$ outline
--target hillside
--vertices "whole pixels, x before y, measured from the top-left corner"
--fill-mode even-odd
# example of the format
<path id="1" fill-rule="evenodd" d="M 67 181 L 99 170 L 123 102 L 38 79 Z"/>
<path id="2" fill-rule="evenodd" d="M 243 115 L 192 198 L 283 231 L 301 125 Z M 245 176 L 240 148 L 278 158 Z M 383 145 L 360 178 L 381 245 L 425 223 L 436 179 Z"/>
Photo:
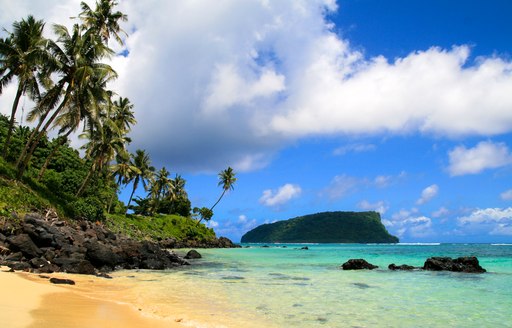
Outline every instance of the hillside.
<path id="1" fill-rule="evenodd" d="M 270 224 L 264 224 L 259 226 L 243 235 L 241 241 L 243 243 L 275 243 L 279 242 L 284 243 L 398 243 L 398 238 L 389 234 L 381 221 L 380 214 L 376 212 L 338 212 L 326 212 L 303 216 Z"/>

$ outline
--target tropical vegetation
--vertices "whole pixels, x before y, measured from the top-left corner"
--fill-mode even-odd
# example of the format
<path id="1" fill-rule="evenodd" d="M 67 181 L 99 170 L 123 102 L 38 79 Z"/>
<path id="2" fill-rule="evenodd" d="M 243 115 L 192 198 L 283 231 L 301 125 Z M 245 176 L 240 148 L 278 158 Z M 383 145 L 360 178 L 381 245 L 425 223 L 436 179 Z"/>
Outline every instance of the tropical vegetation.
<path id="1" fill-rule="evenodd" d="M 338 211 L 334 212 L 325 212 L 302 216 L 269 224 L 263 224 L 253 229 L 242 236 L 241 243 L 251 243 L 398 243 L 399 239 L 397 237 L 390 235 L 381 221 L 380 214 L 372 211 L 366 212 L 347 212 Z"/>
<path id="2" fill-rule="evenodd" d="M 106 222 L 116 229 L 129 231 L 131 227 L 141 233 L 132 233 L 137 236 L 171 236 L 179 238 L 214 237 L 214 231 L 198 224 L 203 220 L 208 221 L 213 215 L 213 210 L 228 190 L 232 190 L 236 179 L 232 167 L 218 174 L 223 192 L 211 208 L 192 208 L 185 188 L 186 182 L 180 174 L 171 174 L 164 166 L 158 170 L 152 166 L 149 154 L 143 148 L 130 153 L 128 147 L 131 142 L 130 132 L 135 123 L 134 106 L 129 99 L 109 89 L 110 83 L 117 78 L 117 72 L 105 62 L 115 53 L 108 45 L 112 40 L 122 45 L 127 34 L 120 28 L 120 22 L 127 21 L 127 16 L 116 10 L 117 2 L 113 0 L 97 0 L 94 9 L 82 1 L 80 12 L 71 28 L 58 24 L 51 25 L 54 38 L 45 38 L 46 23 L 31 16 L 13 23 L 11 31 L 5 29 L 6 36 L 0 39 L 0 97 L 9 84 L 17 83 L 10 116 L 0 115 L 0 122 L 0 217 L 10 218 L 14 212 L 18 214 L 33 210 L 54 211 L 64 217 Z M 21 99 L 28 99 L 33 106 L 26 117 L 31 127 L 16 123 Z M 70 137 L 75 133 L 80 133 L 79 137 L 84 141 L 81 152 L 70 146 Z M 131 185 L 131 194 L 126 205 L 118 199 L 118 191 Z M 145 197 L 134 197 L 135 192 L 141 187 L 147 192 Z"/>

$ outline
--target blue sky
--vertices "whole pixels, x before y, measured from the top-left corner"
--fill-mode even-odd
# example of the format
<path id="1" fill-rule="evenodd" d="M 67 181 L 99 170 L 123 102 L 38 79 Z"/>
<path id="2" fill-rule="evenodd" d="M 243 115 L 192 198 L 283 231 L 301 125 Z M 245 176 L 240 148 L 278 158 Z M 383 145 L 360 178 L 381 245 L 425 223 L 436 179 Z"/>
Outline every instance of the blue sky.
<path id="1" fill-rule="evenodd" d="M 259 224 L 322 211 L 378 210 L 388 230 L 405 242 L 512 242 L 512 42 L 511 1 L 371 1 L 367 0 L 263 1 L 237 1 L 211 2 L 122 0 L 119 8 L 129 15 L 127 44 L 111 62 L 121 76 L 112 87 L 135 104 L 138 124 L 134 129 L 131 149 L 144 148 L 151 154 L 154 165 L 184 175 L 193 206 L 211 206 L 220 194 L 216 173 L 229 165 L 236 169 L 238 180 L 233 191 L 228 193 L 215 209 L 214 217 L 210 224 L 217 233 L 238 241 L 242 234 Z M 0 26 L 9 28 L 13 18 L 36 12 L 48 21 L 69 24 L 69 18 L 79 12 L 79 1 L 55 0 L 43 5 L 37 1 L 21 0 L 15 3 L 0 0 L 3 11 L 0 15 Z M 0 107 L 4 113 L 10 100 L 0 97 Z"/>

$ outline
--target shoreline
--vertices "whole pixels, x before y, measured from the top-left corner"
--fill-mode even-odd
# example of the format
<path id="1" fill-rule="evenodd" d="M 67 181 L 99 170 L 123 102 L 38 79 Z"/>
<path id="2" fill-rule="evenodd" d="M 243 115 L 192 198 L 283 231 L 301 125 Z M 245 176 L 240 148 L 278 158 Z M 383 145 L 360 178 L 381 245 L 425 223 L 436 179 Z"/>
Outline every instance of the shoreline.
<path id="1" fill-rule="evenodd" d="M 193 327 L 197 325 L 187 319 L 188 315 L 183 317 L 170 315 L 166 318 L 155 316 L 138 309 L 135 304 L 122 302 L 116 296 L 128 287 L 120 285 L 116 282 L 92 276 L 56 273 L 45 276 L 71 279 L 75 281 L 77 285 L 52 285 L 47 278 L 41 278 L 40 275 L 21 272 L 9 272 L 7 267 L 0 267 L 0 287 L 3 296 L 0 300 L 0 316 L 2 320 L 2 326 L 8 328 L 27 327 L 31 328 L 40 327 L 114 327 L 157 327 Z"/>

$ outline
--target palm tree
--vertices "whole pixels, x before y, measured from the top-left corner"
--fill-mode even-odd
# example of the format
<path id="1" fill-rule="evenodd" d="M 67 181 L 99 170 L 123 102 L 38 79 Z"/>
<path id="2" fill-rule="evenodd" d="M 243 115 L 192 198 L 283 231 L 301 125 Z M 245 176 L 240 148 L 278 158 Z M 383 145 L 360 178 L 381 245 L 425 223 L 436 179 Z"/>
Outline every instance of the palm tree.
<path id="1" fill-rule="evenodd" d="M 113 109 L 112 118 L 116 124 L 126 132 L 128 132 L 131 130 L 131 126 L 137 123 L 136 118 L 135 120 L 133 109 L 134 105 L 130 101 L 128 98 L 119 97 L 119 99 L 113 102 Z"/>
<path id="2" fill-rule="evenodd" d="M 45 24 L 42 20 L 37 20 L 31 15 L 25 19 L 13 23 L 13 32 L 5 39 L 0 39 L 0 95 L 4 86 L 8 84 L 15 77 L 17 77 L 18 85 L 12 108 L 8 130 L 3 150 L 3 157 L 6 158 L 15 121 L 15 117 L 21 96 L 27 93 L 30 98 L 35 100 L 39 98 L 40 94 L 37 78 L 37 74 L 41 65 L 47 57 L 45 46 L 46 39 L 42 36 Z"/>
<path id="3" fill-rule="evenodd" d="M 87 131 L 80 137 L 89 139 L 89 142 L 82 147 L 86 149 L 86 158 L 90 159 L 92 163 L 88 173 L 82 184 L 76 194 L 78 197 L 83 192 L 93 173 L 100 171 L 112 160 L 117 156 L 125 156 L 126 146 L 130 141 L 119 127 L 110 119 L 106 119 L 94 123 L 98 126 L 93 130 Z"/>
<path id="4" fill-rule="evenodd" d="M 118 3 L 112 0 L 97 0 L 95 10 L 92 10 L 85 2 L 81 2 L 82 11 L 79 16 L 86 27 L 90 29 L 94 29 L 102 38 L 105 43 L 107 43 L 112 34 L 118 43 L 122 45 L 123 43 L 120 33 L 127 34 L 119 27 L 119 21 L 127 21 L 127 15 L 126 15 L 119 11 L 113 13 L 113 9 Z"/>
<path id="5" fill-rule="evenodd" d="M 203 208 L 194 208 L 193 212 L 200 217 L 199 221 L 197 223 L 198 226 L 202 220 L 209 221 L 213 215 L 213 211 L 214 207 L 218 204 L 223 197 L 226 192 L 231 189 L 232 191 L 234 188 L 234 184 L 237 180 L 236 175 L 231 167 L 229 167 L 218 174 L 219 179 L 218 186 L 222 186 L 223 191 L 219 198 L 211 208 L 201 207 Z"/>
<path id="6" fill-rule="evenodd" d="M 218 204 L 226 192 L 226 191 L 235 189 L 234 188 L 234 184 L 237 180 L 238 179 L 234 176 L 236 175 L 231 167 L 228 167 L 228 168 L 222 171 L 218 174 L 219 180 L 218 186 L 222 186 L 223 191 L 219 198 L 216 202 L 210 209 L 212 212 L 214 207 Z"/>
<path id="7" fill-rule="evenodd" d="M 162 167 L 155 175 L 153 180 L 151 181 L 149 189 L 151 198 L 154 200 L 159 201 L 167 195 L 171 191 L 172 187 L 171 179 L 169 179 L 169 173 L 165 167 Z"/>
<path id="8" fill-rule="evenodd" d="M 138 187 L 139 183 L 142 183 L 144 189 L 147 189 L 147 182 L 151 180 L 154 174 L 155 168 L 151 166 L 151 162 L 149 156 L 145 151 L 146 150 L 136 149 L 135 155 L 131 155 L 132 159 L 131 163 L 133 167 L 137 168 L 137 171 L 134 170 L 132 178 L 133 184 L 133 188 L 128 202 L 127 207 L 129 207 L 133 197 L 135 191 Z"/>
<path id="9" fill-rule="evenodd" d="M 172 182 L 172 187 L 174 199 L 180 198 L 180 197 L 184 198 L 188 197 L 187 193 L 185 189 L 186 180 L 182 178 L 182 176 L 178 174 L 176 174 L 174 179 L 172 179 L 171 184 Z"/>
<path id="10" fill-rule="evenodd" d="M 61 114 L 54 121 L 53 127 L 60 126 L 58 141 L 55 145 L 41 168 L 38 177 L 39 181 L 42 177 L 47 167 L 53 157 L 57 152 L 68 140 L 69 135 L 77 130 L 81 122 L 86 121 L 85 125 L 89 130 L 94 129 L 94 121 L 97 120 L 103 108 L 110 103 L 111 91 L 105 90 L 107 82 L 104 77 L 100 77 L 100 81 L 94 78 L 84 91 L 80 93 L 73 93 L 69 100 L 68 105 L 64 107 Z"/>
<path id="11" fill-rule="evenodd" d="M 116 164 L 110 166 L 110 172 L 114 178 L 118 177 L 116 183 L 117 183 L 116 192 L 118 191 L 120 186 L 124 184 L 125 185 L 129 184 L 133 179 L 134 175 L 140 173 L 140 170 L 131 163 L 129 158 L 129 154 L 122 152 L 116 156 Z M 108 205 L 107 212 L 111 213 L 110 212 L 111 207 L 114 197 L 116 193 L 114 193 L 111 198 Z"/>
<path id="12" fill-rule="evenodd" d="M 53 59 L 48 65 L 48 73 L 53 72 L 58 74 L 60 78 L 41 98 L 36 107 L 29 115 L 29 121 L 39 117 L 39 122 L 24 148 L 17 162 L 18 178 L 22 176 L 37 145 L 46 132 L 63 111 L 70 111 L 81 115 L 87 111 L 92 112 L 90 105 L 93 109 L 96 103 L 100 103 L 106 92 L 104 88 L 106 83 L 116 78 L 117 74 L 110 66 L 99 62 L 99 60 L 112 54 L 112 50 L 104 45 L 99 38 L 92 30 L 83 31 L 83 28 L 75 24 L 71 34 L 65 26 L 59 25 L 54 25 L 54 32 L 58 36 L 57 43 L 49 39 L 48 44 Z M 71 123 L 70 128 L 78 126 Z M 52 116 L 48 117 L 53 110 Z"/>

